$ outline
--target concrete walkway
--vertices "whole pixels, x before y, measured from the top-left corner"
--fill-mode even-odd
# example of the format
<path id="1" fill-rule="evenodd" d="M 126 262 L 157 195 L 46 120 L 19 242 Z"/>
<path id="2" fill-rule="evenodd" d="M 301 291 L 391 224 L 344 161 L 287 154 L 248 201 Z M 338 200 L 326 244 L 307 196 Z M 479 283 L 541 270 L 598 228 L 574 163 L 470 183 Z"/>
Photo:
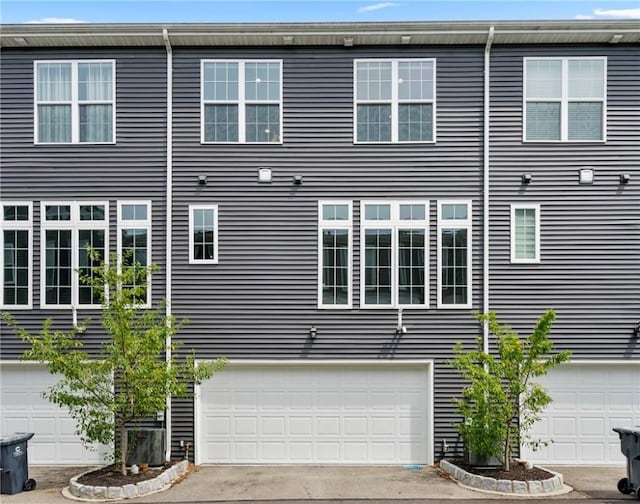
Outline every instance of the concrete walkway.
<path id="1" fill-rule="evenodd" d="M 136 499 L 130 502 L 150 504 L 193 503 L 217 503 L 239 501 L 275 501 L 302 502 L 310 500 L 333 502 L 367 500 L 368 503 L 398 501 L 407 504 L 412 502 L 467 501 L 477 504 L 489 501 L 520 502 L 524 499 L 482 493 L 461 487 L 429 467 L 417 471 L 392 466 L 199 466 L 184 480 L 165 492 Z M 624 467 L 553 467 L 564 475 L 565 482 L 575 488 L 574 492 L 553 498 L 553 500 L 570 500 L 575 504 L 587 499 L 591 502 L 637 502 L 632 498 L 619 494 L 616 489 L 617 482 L 625 473 Z M 37 480 L 37 490 L 13 495 L 2 495 L 1 504 L 33 503 L 38 504 L 67 504 L 71 502 L 60 495 L 60 489 L 68 484 L 69 478 L 87 469 L 80 467 L 32 467 L 29 475 Z M 547 501 L 552 499 L 544 496 L 537 501 Z"/>

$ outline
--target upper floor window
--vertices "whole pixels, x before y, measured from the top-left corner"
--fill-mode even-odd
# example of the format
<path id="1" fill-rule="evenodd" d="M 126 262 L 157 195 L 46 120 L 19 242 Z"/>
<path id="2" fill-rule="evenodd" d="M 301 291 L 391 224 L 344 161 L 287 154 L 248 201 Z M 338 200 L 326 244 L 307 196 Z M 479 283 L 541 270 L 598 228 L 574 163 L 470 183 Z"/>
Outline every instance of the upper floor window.
<path id="1" fill-rule="evenodd" d="M 132 269 L 134 274 L 132 283 L 125 287 L 134 289 L 138 288 L 136 296 L 141 306 L 150 306 L 151 296 L 150 275 L 141 276 L 143 271 L 151 266 L 151 201 L 118 201 L 117 223 L 118 227 L 117 244 L 117 252 L 120 259 L 121 268 Z"/>
<path id="2" fill-rule="evenodd" d="M 361 307 L 428 307 L 428 223 L 429 201 L 362 201 L 361 206 Z"/>
<path id="3" fill-rule="evenodd" d="M 524 58 L 524 65 L 524 116 L 524 140 L 529 141 L 604 141 L 606 136 L 606 57 L 579 57 L 577 58 Z"/>
<path id="4" fill-rule="evenodd" d="M 201 70 L 201 130 L 202 142 L 223 143 L 282 143 L 282 62 L 278 60 L 253 60 L 249 61 L 203 60 Z"/>
<path id="5" fill-rule="evenodd" d="M 115 136 L 115 61 L 95 61 L 82 60 L 78 61 L 35 61 L 35 143 L 113 143 Z"/>
<path id="6" fill-rule="evenodd" d="M 193 264 L 218 264 L 218 205 L 189 205 L 189 262 Z"/>
<path id="7" fill-rule="evenodd" d="M 0 294 L 0 306 L 6 309 L 20 309 L 31 308 L 32 302 L 32 206 L 31 202 L 5 202 L 0 207 L 0 248 L 3 254 L 3 262 L 0 271 L 0 283 L 2 287 Z"/>
<path id="8" fill-rule="evenodd" d="M 438 202 L 438 308 L 471 308 L 471 286 L 472 276 L 471 247 L 471 202 L 467 200 L 447 200 Z"/>
<path id="9" fill-rule="evenodd" d="M 67 308 L 72 306 L 81 307 L 97 307 L 100 303 L 100 293 L 91 286 L 80 281 L 79 273 L 91 277 L 100 263 L 89 256 L 89 247 L 99 254 L 101 260 L 107 260 L 108 250 L 108 202 L 73 202 L 41 202 L 41 255 L 41 307 Z"/>
<path id="10" fill-rule="evenodd" d="M 511 262 L 516 263 L 536 263 L 540 262 L 540 205 L 536 204 L 512 204 L 511 209 Z"/>
<path id="11" fill-rule="evenodd" d="M 352 303 L 352 201 L 320 201 L 318 207 L 318 233 L 319 255 L 318 265 L 319 269 L 318 296 L 318 303 L 320 308 L 350 308 Z"/>
<path id="12" fill-rule="evenodd" d="M 436 92 L 435 59 L 412 59 L 390 60 L 355 60 L 355 141 L 372 143 L 395 142 L 435 142 L 435 96 Z"/>

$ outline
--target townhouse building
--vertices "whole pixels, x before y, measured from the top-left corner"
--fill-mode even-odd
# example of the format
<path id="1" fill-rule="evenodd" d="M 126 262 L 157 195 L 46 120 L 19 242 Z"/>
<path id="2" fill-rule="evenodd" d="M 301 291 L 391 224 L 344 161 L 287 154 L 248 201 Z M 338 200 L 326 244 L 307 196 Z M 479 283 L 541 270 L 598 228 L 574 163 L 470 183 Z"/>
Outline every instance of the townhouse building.
<path id="1" fill-rule="evenodd" d="M 167 428 L 168 457 L 181 457 L 187 444 L 197 463 L 426 464 L 459 450 L 452 399 L 464 385 L 448 363 L 457 340 L 471 346 L 480 337 L 489 351 L 494 343 L 472 314 L 492 310 L 524 335 L 547 307 L 559 314 L 552 335 L 557 347 L 573 351 L 573 362 L 551 372 L 544 381 L 555 400 L 535 432 L 554 443 L 526 458 L 553 463 L 623 463 L 613 425 L 640 423 L 640 27 L 639 21 L 539 22 L 397 23 L 4 25 L 0 34 L 0 189 L 3 262 L 0 304 L 32 332 L 48 317 L 63 329 L 88 316 L 95 320 L 81 338 L 95 352 L 103 339 L 95 293 L 78 282 L 78 271 L 89 266 L 86 243 L 103 253 L 132 251 L 137 261 L 160 266 L 147 290 L 146 306 L 156 306 L 165 298 L 169 314 L 190 320 L 175 338 L 200 359 L 228 356 L 230 365 L 186 399 L 173 399 L 158 425 Z M 53 379 L 42 366 L 19 361 L 25 346 L 5 327 L 1 328 L 2 431 L 35 431 L 29 454 L 34 463 L 91 463 L 101 455 L 81 448 L 71 419 L 39 397 Z"/>

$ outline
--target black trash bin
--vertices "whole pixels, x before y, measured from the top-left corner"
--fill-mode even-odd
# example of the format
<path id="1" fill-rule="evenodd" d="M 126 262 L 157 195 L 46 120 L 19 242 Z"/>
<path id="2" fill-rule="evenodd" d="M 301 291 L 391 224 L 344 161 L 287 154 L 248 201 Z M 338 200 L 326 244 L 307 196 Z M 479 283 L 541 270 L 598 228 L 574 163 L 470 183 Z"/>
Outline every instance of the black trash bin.
<path id="1" fill-rule="evenodd" d="M 34 433 L 16 433 L 12 435 L 0 437 L 0 467 L 1 473 L 0 494 L 15 494 L 25 490 L 32 490 L 36 487 L 36 482 L 28 477 L 27 443 L 34 435 Z"/>
<path id="2" fill-rule="evenodd" d="M 618 483 L 618 490 L 624 494 L 630 494 L 635 493 L 637 498 L 640 499 L 640 426 L 633 428 L 629 428 L 617 427 L 612 429 L 618 433 L 621 441 L 621 450 L 627 459 L 627 477 L 621 479 Z"/>

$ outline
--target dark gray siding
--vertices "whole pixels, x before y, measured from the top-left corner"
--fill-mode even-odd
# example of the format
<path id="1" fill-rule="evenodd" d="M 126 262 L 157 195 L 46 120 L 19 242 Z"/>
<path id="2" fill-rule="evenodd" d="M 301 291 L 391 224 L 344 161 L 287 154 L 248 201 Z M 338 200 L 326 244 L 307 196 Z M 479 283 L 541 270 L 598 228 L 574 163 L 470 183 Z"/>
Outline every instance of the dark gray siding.
<path id="1" fill-rule="evenodd" d="M 40 310 L 40 200 L 110 200 L 110 248 L 116 252 L 116 203 L 118 199 L 152 199 L 152 260 L 160 266 L 160 272 L 153 278 L 153 302 L 159 302 L 164 295 L 166 166 L 166 58 L 164 49 L 105 49 L 90 50 L 21 50 L 3 49 L 0 71 L 0 100 L 2 104 L 0 119 L 0 200 L 18 199 L 34 201 L 33 311 L 14 311 L 17 320 L 31 331 L 37 331 L 45 317 L 55 318 L 56 327 L 67 328 L 71 325 L 71 310 Z M 116 59 L 116 143 L 112 145 L 34 145 L 33 130 L 33 76 L 34 60 L 65 59 L 98 59 Z M 2 335 L 1 354 L 3 359 L 18 359 L 25 347 L 1 324 Z M 94 349 L 102 336 L 98 312 L 79 309 L 78 318 L 92 317 L 93 322 L 83 339 Z"/>
<path id="2" fill-rule="evenodd" d="M 492 51 L 491 120 L 491 275 L 491 306 L 506 320 L 522 331 L 530 329 L 536 318 L 545 308 L 552 307 L 559 314 L 552 335 L 559 348 L 572 350 L 576 359 L 640 359 L 640 346 L 633 336 L 633 328 L 640 319 L 640 49 L 632 45 L 606 46 L 497 47 Z M 607 56 L 607 143 L 522 143 L 522 69 L 524 56 Z M 509 203 L 534 202 L 541 204 L 541 264 L 511 264 L 509 257 Z M 595 167 L 594 185 L 578 185 L 578 170 L 586 166 Z M 519 179 L 524 172 L 532 173 L 533 180 L 529 186 L 522 186 Z M 631 183 L 620 185 L 620 173 L 631 173 Z"/>
<path id="3" fill-rule="evenodd" d="M 196 348 L 199 358 L 223 355 L 235 359 L 435 359 L 435 427 L 436 455 L 443 437 L 453 444 L 451 397 L 460 385 L 446 363 L 456 340 L 471 342 L 479 332 L 470 310 L 436 310 L 436 200 L 447 198 L 473 199 L 473 310 L 481 309 L 481 301 L 482 47 L 381 47 L 349 49 L 339 48 L 206 50 L 200 48 L 175 50 L 174 105 L 174 254 L 173 311 L 179 317 L 189 317 L 190 323 L 178 336 L 187 348 Z M 404 321 L 409 333 L 395 339 L 396 310 L 359 310 L 359 201 L 370 198 L 422 198 L 431 200 L 430 273 L 430 310 L 405 310 Z M 437 57 L 437 144 L 353 145 L 353 59 L 377 57 Z M 284 145 L 200 145 L 200 60 L 204 58 L 282 58 L 284 79 Z M 354 308 L 350 310 L 318 310 L 317 303 L 317 201 L 321 199 L 348 199 L 354 201 Z M 188 265 L 188 204 L 212 203 L 220 205 L 219 265 Z M 175 403 L 174 439 L 193 439 L 191 405 L 184 402 Z M 274 180 L 271 184 L 257 184 L 257 168 L 271 166 Z M 307 335 L 313 323 L 319 335 L 312 343 Z M 304 176 L 303 186 L 292 185 L 293 174 Z M 197 186 L 198 174 L 208 175 L 207 186 Z"/>

